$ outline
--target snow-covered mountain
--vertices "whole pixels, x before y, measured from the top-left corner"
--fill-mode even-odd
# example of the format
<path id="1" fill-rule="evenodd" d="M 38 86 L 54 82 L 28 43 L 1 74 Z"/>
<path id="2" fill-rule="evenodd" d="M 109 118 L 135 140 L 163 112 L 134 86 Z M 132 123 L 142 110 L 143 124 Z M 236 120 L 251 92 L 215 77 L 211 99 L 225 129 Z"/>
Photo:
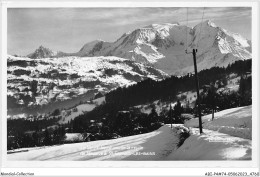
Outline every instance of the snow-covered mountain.
<path id="1" fill-rule="evenodd" d="M 97 92 L 106 92 L 116 87 L 135 83 L 146 78 L 160 79 L 168 76 L 168 74 L 180 75 L 193 72 L 193 63 L 192 54 L 186 54 L 185 50 L 191 51 L 192 47 L 198 49 L 197 56 L 198 70 L 206 69 L 215 66 L 225 66 L 238 60 L 243 60 L 251 58 L 251 42 L 240 35 L 228 31 L 217 26 L 208 20 L 192 28 L 176 23 L 154 24 L 140 28 L 128 33 L 123 34 L 119 39 L 114 42 L 107 42 L 100 40 L 96 40 L 86 44 L 77 52 L 73 53 L 56 52 L 42 46 L 37 49 L 26 57 L 8 57 L 8 94 L 12 101 L 19 105 L 25 105 L 46 104 L 56 100 L 65 100 L 83 94 L 90 90 Z"/>
<path id="2" fill-rule="evenodd" d="M 240 35 L 235 33 L 230 32 L 217 26 L 213 23 L 209 21 L 200 24 L 196 26 L 191 30 L 194 35 L 194 37 L 189 45 L 190 48 L 194 48 L 194 47 L 198 49 L 197 57 L 198 65 L 198 70 L 207 69 L 215 66 L 226 67 L 230 64 L 238 60 L 244 60 L 252 58 L 251 53 L 251 42 Z M 183 67 L 179 72 L 181 73 L 185 73 L 193 71 L 193 66 Z"/>
<path id="3" fill-rule="evenodd" d="M 129 33 L 123 34 L 119 39 L 114 42 L 105 42 L 100 40 L 96 40 L 86 44 L 77 53 L 65 53 L 59 52 L 58 56 L 78 56 L 82 57 L 87 56 L 115 56 L 128 59 L 153 66 L 169 74 L 185 74 L 193 71 L 193 62 L 191 54 L 186 54 L 185 50 L 191 51 L 192 48 L 198 48 L 197 58 L 198 64 L 198 70 L 209 68 L 216 66 L 226 66 L 230 63 L 232 63 L 237 60 L 242 60 L 251 58 L 251 42 L 240 35 L 228 31 L 217 26 L 208 20 L 199 24 L 192 28 L 177 23 L 173 24 L 168 23 L 162 24 L 154 24 L 137 29 Z"/>
<path id="4" fill-rule="evenodd" d="M 152 67 L 139 63 L 134 62 L 130 60 L 117 57 L 66 57 L 54 58 L 34 59 L 8 56 L 7 63 L 8 67 L 7 84 L 9 109 L 13 105 L 30 106 L 37 105 L 41 105 L 73 98 L 91 91 L 95 93 L 103 93 L 120 86 L 130 85 L 147 78 L 160 79 L 169 76 L 165 73 Z"/>

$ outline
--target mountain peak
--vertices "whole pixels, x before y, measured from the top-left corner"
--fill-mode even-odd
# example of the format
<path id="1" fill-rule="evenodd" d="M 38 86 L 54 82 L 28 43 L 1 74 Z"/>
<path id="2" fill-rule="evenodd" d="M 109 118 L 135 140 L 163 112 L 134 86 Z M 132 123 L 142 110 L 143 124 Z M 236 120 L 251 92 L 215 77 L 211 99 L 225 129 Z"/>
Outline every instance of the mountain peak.
<path id="1" fill-rule="evenodd" d="M 174 23 L 168 23 L 156 24 L 156 23 L 148 25 L 149 26 L 142 27 L 144 28 L 148 28 L 157 29 L 165 27 L 169 27 L 181 25 L 177 22 Z"/>
<path id="2" fill-rule="evenodd" d="M 42 45 L 41 45 L 37 48 L 40 49 L 49 49 L 47 48 Z"/>
<path id="3" fill-rule="evenodd" d="M 212 27 L 216 28 L 217 26 L 215 23 L 210 20 L 206 20 L 202 22 L 196 25 L 196 26 L 200 27 L 201 26 L 205 27 L 206 26 Z"/>
<path id="4" fill-rule="evenodd" d="M 217 25 L 210 20 L 206 20 L 205 23 L 209 24 L 207 25 L 213 27 L 217 27 Z"/>
<path id="5" fill-rule="evenodd" d="M 26 56 L 33 59 L 45 58 L 48 58 L 54 56 L 54 52 L 48 48 L 44 47 L 45 46 L 40 45 L 34 52 Z"/>
<path id="6" fill-rule="evenodd" d="M 46 50 L 51 51 L 49 48 L 45 47 L 42 45 L 41 45 L 35 50 Z"/>

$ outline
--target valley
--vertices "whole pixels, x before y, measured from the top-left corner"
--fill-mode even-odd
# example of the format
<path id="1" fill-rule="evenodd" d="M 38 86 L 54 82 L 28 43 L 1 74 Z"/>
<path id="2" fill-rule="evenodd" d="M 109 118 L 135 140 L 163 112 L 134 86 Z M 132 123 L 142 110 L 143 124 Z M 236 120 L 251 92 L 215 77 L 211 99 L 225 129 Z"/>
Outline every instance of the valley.
<path id="1" fill-rule="evenodd" d="M 226 110 L 231 111 L 233 116 L 240 118 L 232 109 L 246 109 L 248 116 L 243 114 L 247 122 L 253 118 L 250 114 L 252 102 L 252 67 L 251 42 L 240 35 L 217 26 L 212 22 L 208 20 L 191 27 L 174 23 L 153 24 L 139 28 L 124 34 L 114 42 L 106 42 L 102 40 L 95 40 L 86 44 L 77 52 L 68 52 L 54 51 L 42 46 L 26 56 L 8 55 L 7 60 L 7 133 L 9 158 L 14 160 L 128 160 L 190 160 L 194 158 L 209 159 L 250 159 L 250 140 L 242 140 L 252 138 L 250 123 L 237 127 L 232 124 L 234 120 L 224 114 Z M 207 136 L 232 138 L 239 136 L 241 141 L 246 143 L 242 150 L 247 152 L 245 156 L 233 157 L 222 156 L 218 152 L 216 156 L 203 156 L 197 157 L 195 149 L 187 159 L 185 155 L 181 157 L 174 152 L 183 153 L 182 148 L 191 146 L 186 142 L 197 143 L 199 138 L 197 121 L 198 114 L 197 97 L 195 90 L 193 60 L 191 54 L 186 54 L 185 50 L 190 50 L 197 47 L 197 62 L 202 112 L 205 131 L 210 135 L 205 135 L 201 141 L 210 147 L 215 145 L 207 142 Z M 136 147 L 130 152 L 122 150 L 122 154 L 129 153 L 131 155 L 93 156 L 82 157 L 78 153 L 85 152 L 78 150 L 90 144 L 92 146 L 111 146 L 116 148 L 118 143 Z M 142 148 L 150 152 L 154 151 L 156 155 L 136 156 L 130 153 L 143 153 L 137 148 Z M 232 144 L 226 146 L 221 144 L 222 151 L 226 151 Z M 218 115 L 227 119 L 218 120 Z M 41 155 L 50 152 L 48 157 Z M 156 143 L 163 144 L 155 148 Z M 104 150 L 99 153 L 109 153 Z M 212 115 L 212 121 L 208 120 Z M 91 148 L 91 152 L 96 150 Z"/>

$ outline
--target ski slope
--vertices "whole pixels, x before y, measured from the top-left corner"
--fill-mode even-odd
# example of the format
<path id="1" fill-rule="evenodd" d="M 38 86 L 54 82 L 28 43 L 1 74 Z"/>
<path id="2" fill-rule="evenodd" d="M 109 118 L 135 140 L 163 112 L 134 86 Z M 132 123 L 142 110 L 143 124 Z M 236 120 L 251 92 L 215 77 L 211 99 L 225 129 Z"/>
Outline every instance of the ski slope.
<path id="1" fill-rule="evenodd" d="M 174 125 L 172 130 L 169 125 L 165 125 L 155 131 L 149 133 L 132 136 L 109 140 L 104 140 L 89 142 L 62 145 L 38 148 L 34 148 L 22 149 L 27 151 L 8 154 L 8 160 L 65 160 L 78 160 L 82 161 L 87 160 L 95 160 L 99 161 L 106 160 L 110 161 L 117 160 L 121 160 L 125 161 L 129 160 L 136 161 L 154 161 L 158 160 L 162 161 L 177 160 L 252 160 L 252 142 L 251 138 L 252 124 L 252 106 L 248 106 L 244 107 L 234 108 L 221 111 L 215 114 L 215 119 L 211 122 L 211 115 L 203 116 L 203 134 L 199 134 L 197 119 L 192 119 L 188 121 L 183 125 L 178 124 Z M 181 133 L 188 130 L 189 127 L 190 135 L 179 148 L 178 146 Z"/>

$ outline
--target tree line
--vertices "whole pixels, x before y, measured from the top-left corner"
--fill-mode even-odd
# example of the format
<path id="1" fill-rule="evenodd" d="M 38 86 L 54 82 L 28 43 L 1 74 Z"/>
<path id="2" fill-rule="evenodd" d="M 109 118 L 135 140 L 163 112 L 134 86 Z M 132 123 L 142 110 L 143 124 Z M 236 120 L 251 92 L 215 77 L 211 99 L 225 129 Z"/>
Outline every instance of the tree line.
<path id="1" fill-rule="evenodd" d="M 159 128 L 162 124 L 181 123 L 185 120 L 183 113 L 187 113 L 197 115 L 196 105 L 193 109 L 188 106 L 183 107 L 178 99 L 177 94 L 188 91 L 195 91 L 194 75 L 189 74 L 179 77 L 175 76 L 159 81 L 148 79 L 131 86 L 118 88 L 110 92 L 105 95 L 106 103 L 99 106 L 93 110 L 77 117 L 61 127 L 58 127 L 56 131 L 46 129 L 43 131 L 37 131 L 37 129 L 44 128 L 48 126 L 53 125 L 59 120 L 49 120 L 47 122 L 29 122 L 25 120 L 12 120 L 8 121 L 8 128 L 9 136 L 19 137 L 24 143 L 20 143 L 19 147 L 36 146 L 56 144 L 62 143 L 62 138 L 66 129 L 70 133 L 92 133 L 95 140 L 108 139 L 150 132 Z M 243 61 L 237 61 L 226 68 L 215 67 L 199 72 L 199 80 L 202 91 L 201 95 L 202 113 L 206 114 L 221 110 L 239 106 L 243 106 L 252 104 L 251 68 L 252 60 L 247 60 Z M 234 74 L 241 77 L 240 81 L 238 91 L 234 92 L 230 91 L 216 92 L 218 89 L 227 85 L 227 75 Z M 156 100 L 160 102 L 165 102 L 169 107 L 158 114 L 153 104 L 150 113 L 144 113 L 133 106 L 148 104 Z M 36 135 L 30 136 L 30 139 L 23 137 L 25 130 L 33 130 L 39 133 L 39 138 Z M 57 109 L 53 114 L 57 115 L 60 113 Z M 177 102 L 176 106 L 171 106 L 173 102 Z M 27 127 L 21 130 L 23 126 Z M 14 129 L 22 125 L 16 130 Z M 37 128 L 41 124 L 43 125 Z"/>

